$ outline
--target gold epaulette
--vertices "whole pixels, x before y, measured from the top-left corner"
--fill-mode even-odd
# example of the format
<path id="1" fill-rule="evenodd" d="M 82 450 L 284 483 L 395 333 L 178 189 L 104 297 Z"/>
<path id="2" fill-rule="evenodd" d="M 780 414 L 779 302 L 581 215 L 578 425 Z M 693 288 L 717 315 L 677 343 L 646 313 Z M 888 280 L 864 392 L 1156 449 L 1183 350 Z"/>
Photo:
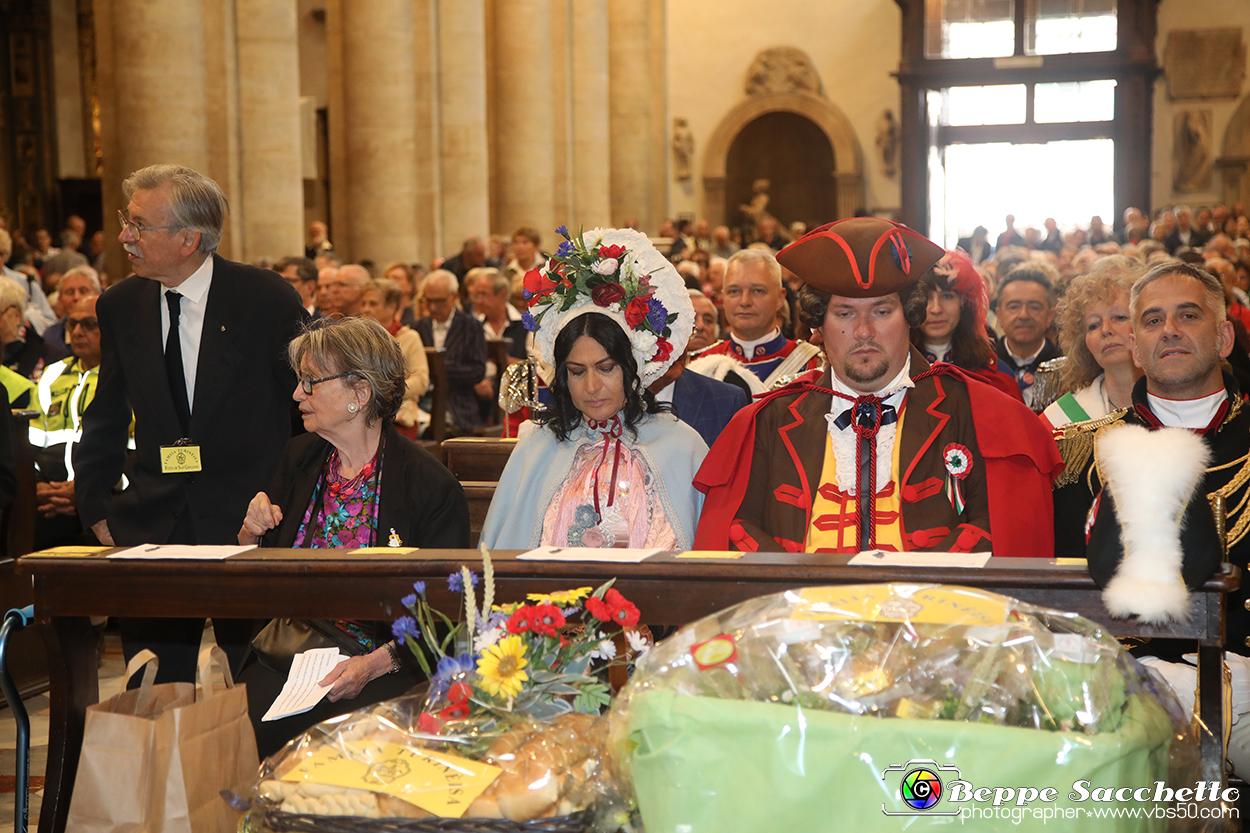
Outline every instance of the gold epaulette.
<path id="1" fill-rule="evenodd" d="M 689 360 L 693 360 L 724 343 L 726 339 L 721 339 L 707 346 L 696 351 L 691 351 L 688 356 Z"/>
<path id="2" fill-rule="evenodd" d="M 1065 467 L 1054 483 L 1055 488 L 1069 485 L 1078 481 L 1093 457 L 1097 435 L 1101 432 L 1122 421 L 1128 412 L 1128 408 L 1116 410 L 1102 417 L 1065 425 L 1055 431 L 1055 438 Z"/>

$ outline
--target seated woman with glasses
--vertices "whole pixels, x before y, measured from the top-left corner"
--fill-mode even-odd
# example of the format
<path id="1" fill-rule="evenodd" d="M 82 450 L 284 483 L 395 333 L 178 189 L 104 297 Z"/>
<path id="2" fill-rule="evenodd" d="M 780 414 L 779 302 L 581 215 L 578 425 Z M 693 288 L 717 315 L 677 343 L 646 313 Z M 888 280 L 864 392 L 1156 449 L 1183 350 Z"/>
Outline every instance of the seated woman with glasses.
<path id="1" fill-rule="evenodd" d="M 395 431 L 393 420 L 405 393 L 406 364 L 399 343 L 375 320 L 356 316 L 312 327 L 291 342 L 288 356 L 300 379 L 294 393 L 307 433 L 290 440 L 270 491 L 258 493 L 251 502 L 238 535 L 240 543 L 282 548 L 356 548 L 378 546 L 463 549 L 469 546 L 469 512 L 461 485 L 433 456 Z M 244 669 L 240 679 L 248 685 L 249 708 L 262 758 L 318 721 L 402 694 L 418 681 L 415 668 L 402 660 L 406 652 L 390 639 L 390 623 L 308 620 L 273 620 L 252 643 L 258 661 Z M 336 647 L 351 658 L 337 665 L 320 683 L 333 684 L 325 700 L 308 712 L 268 723 L 260 721 L 282 688 L 294 653 L 321 647 Z"/>
<path id="2" fill-rule="evenodd" d="M 658 403 L 647 389 L 681 358 L 693 330 L 694 312 L 686 286 L 674 267 L 640 234 L 629 230 L 595 229 L 576 241 L 568 240 L 540 271 L 532 271 L 525 277 L 526 323 L 545 362 L 556 369 L 550 387 L 552 404 L 520 427 L 519 440 L 501 476 L 480 537 L 487 547 L 526 549 L 541 545 L 564 547 L 690 549 L 703 497 L 691 483 L 708 450 L 698 433 Z"/>

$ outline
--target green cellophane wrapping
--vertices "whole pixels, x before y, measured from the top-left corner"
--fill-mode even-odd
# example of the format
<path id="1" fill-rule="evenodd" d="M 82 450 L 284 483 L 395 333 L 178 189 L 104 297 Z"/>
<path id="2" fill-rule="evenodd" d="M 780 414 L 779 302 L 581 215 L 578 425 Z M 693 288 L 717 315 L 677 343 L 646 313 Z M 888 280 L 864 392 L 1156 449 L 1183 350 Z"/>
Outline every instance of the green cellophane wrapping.
<path id="1" fill-rule="evenodd" d="M 680 695 L 666 689 L 637 692 L 629 707 L 628 738 L 637 745 L 633 757 L 634 786 L 642 819 L 648 833 L 758 833 L 762 831 L 850 831 L 921 830 L 937 825 L 960 825 L 959 818 L 933 816 L 962 807 L 988 807 L 973 802 L 951 805 L 944 799 L 924 815 L 886 817 L 881 810 L 909 810 L 897 795 L 904 772 L 882 773 L 887 767 L 922 758 L 959 767 L 961 779 L 975 785 L 1006 784 L 1055 789 L 1059 798 L 1052 805 L 1034 800 L 1020 820 L 975 818 L 962 825 L 975 830 L 1153 831 L 1166 829 L 1167 820 L 1087 818 L 1084 809 L 1153 806 L 1134 803 L 1070 803 L 1067 798 L 1074 782 L 1089 779 L 1094 787 L 1112 785 L 1151 786 L 1168 778 L 1168 748 L 1173 731 L 1167 712 L 1151 698 L 1129 694 L 1119 730 L 1095 735 L 1046 731 L 943 720 L 881 719 L 767 703 Z M 1048 807 L 1082 807 L 1076 819 L 1036 819 L 1030 810 Z"/>

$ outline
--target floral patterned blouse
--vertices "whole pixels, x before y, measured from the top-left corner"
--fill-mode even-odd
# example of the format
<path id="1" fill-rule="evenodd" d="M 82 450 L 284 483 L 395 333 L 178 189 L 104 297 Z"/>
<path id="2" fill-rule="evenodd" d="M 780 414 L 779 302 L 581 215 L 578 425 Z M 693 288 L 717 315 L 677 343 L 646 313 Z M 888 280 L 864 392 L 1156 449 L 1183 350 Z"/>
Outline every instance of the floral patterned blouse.
<path id="1" fill-rule="evenodd" d="M 380 486 L 380 470 L 377 464 L 381 451 L 381 447 L 355 477 L 349 479 L 342 477 L 339 453 L 336 448 L 327 459 L 293 543 L 294 547 L 353 549 L 372 546 L 376 539 Z M 348 620 L 335 620 L 334 625 L 354 638 L 370 651 L 376 647 L 371 623 Z"/>

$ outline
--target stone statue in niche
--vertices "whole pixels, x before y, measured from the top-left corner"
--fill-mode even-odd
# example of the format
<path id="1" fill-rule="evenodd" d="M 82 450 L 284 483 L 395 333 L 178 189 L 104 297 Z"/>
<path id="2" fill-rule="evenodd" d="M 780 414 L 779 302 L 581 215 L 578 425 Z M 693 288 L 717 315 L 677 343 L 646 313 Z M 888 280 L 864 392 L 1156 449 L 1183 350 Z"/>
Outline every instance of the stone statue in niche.
<path id="1" fill-rule="evenodd" d="M 1210 109 L 1181 111 L 1174 116 L 1174 135 L 1173 152 L 1174 174 L 1173 187 L 1175 191 L 1184 193 L 1203 191 L 1210 188 L 1213 162 L 1212 149 L 1212 124 L 1213 114 Z"/>
<path id="2" fill-rule="evenodd" d="M 1212 28 L 1208 29 L 1174 30 L 1169 33 L 1164 55 L 1164 62 L 1170 99 L 1234 97 L 1240 95 L 1246 71 L 1246 47 L 1243 41 L 1241 28 Z"/>
<path id="3" fill-rule="evenodd" d="M 692 167 L 694 152 L 694 140 L 686 119 L 678 117 L 673 119 L 673 133 L 671 145 L 674 156 L 674 178 L 679 181 L 692 180 Z"/>
<path id="4" fill-rule="evenodd" d="M 775 47 L 760 52 L 751 64 L 747 74 L 745 89 L 747 96 L 781 93 L 807 92 L 818 95 L 822 94 L 820 78 L 809 56 L 801 50 L 793 47 Z"/>
<path id="5" fill-rule="evenodd" d="M 897 172 L 897 159 L 899 144 L 899 126 L 892 111 L 887 109 L 878 121 L 877 128 L 876 145 L 881 155 L 885 175 L 892 178 Z"/>
<path id="6" fill-rule="evenodd" d="M 768 192 L 771 185 L 770 180 L 762 178 L 753 181 L 753 195 L 749 204 L 739 204 L 739 209 L 747 220 L 751 222 L 757 230 L 765 220 L 776 220 L 767 209 L 770 199 Z"/>

